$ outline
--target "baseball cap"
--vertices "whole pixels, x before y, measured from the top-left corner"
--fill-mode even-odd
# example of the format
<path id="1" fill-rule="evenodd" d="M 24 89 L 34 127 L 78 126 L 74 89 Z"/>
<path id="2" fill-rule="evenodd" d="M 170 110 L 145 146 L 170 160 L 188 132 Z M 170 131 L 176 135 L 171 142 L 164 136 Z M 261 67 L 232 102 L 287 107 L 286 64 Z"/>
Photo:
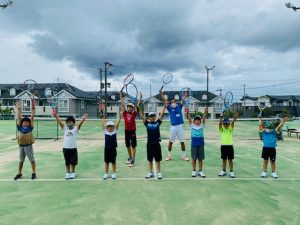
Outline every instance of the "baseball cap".
<path id="1" fill-rule="evenodd" d="M 156 113 L 154 112 L 149 112 L 149 117 L 154 116 L 156 116 Z"/>
<path id="2" fill-rule="evenodd" d="M 201 120 L 201 116 L 199 115 L 195 115 L 194 120 L 197 119 Z"/>
<path id="3" fill-rule="evenodd" d="M 109 121 L 106 123 L 106 127 L 109 126 L 115 126 L 114 122 L 113 121 Z"/>
<path id="4" fill-rule="evenodd" d="M 230 120 L 228 118 L 224 118 L 226 119 L 223 119 L 222 123 L 225 124 L 230 124 Z"/>
<path id="5" fill-rule="evenodd" d="M 127 107 L 130 106 L 133 108 L 134 108 L 134 104 L 133 103 L 129 103 L 128 102 Z"/>
<path id="6" fill-rule="evenodd" d="M 264 127 L 268 129 L 273 129 L 274 127 L 272 122 L 268 121 L 267 121 L 263 123 Z"/>

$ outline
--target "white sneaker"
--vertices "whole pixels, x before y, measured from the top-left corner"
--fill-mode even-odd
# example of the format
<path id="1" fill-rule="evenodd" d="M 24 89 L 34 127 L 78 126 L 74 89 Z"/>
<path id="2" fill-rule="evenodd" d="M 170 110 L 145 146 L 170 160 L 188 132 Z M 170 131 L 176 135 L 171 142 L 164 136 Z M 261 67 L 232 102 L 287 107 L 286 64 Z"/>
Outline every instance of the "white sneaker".
<path id="1" fill-rule="evenodd" d="M 261 174 L 262 179 L 263 178 L 266 178 L 267 176 L 267 172 L 263 171 Z"/>
<path id="2" fill-rule="evenodd" d="M 116 179 L 117 177 L 116 173 L 113 173 L 111 176 L 112 179 Z"/>
<path id="3" fill-rule="evenodd" d="M 162 179 L 162 175 L 159 171 L 157 174 L 157 178 L 160 179 Z"/>
<path id="4" fill-rule="evenodd" d="M 109 178 L 109 176 L 106 172 L 103 177 L 104 181 L 105 180 Z"/>
<path id="5" fill-rule="evenodd" d="M 75 179 L 76 175 L 75 173 L 70 173 L 70 179 Z"/>
<path id="6" fill-rule="evenodd" d="M 219 176 L 225 176 L 226 174 L 227 173 L 223 170 L 221 170 L 218 175 Z"/>
<path id="7" fill-rule="evenodd" d="M 131 163 L 131 159 L 129 157 L 126 163 L 126 164 L 130 164 Z"/>
<path id="8" fill-rule="evenodd" d="M 277 173 L 276 172 L 272 172 L 272 176 L 271 174 L 272 178 L 277 179 L 278 177 Z"/>
<path id="9" fill-rule="evenodd" d="M 71 178 L 71 174 L 70 173 L 66 173 L 65 178 L 66 179 L 71 179 L 70 176 Z"/>
<path id="10" fill-rule="evenodd" d="M 206 177 L 205 173 L 203 171 L 199 171 L 198 174 L 198 176 L 200 176 L 204 178 L 205 177 Z"/>
<path id="11" fill-rule="evenodd" d="M 235 175 L 233 171 L 229 173 L 229 177 L 231 178 L 235 178 Z"/>
<path id="12" fill-rule="evenodd" d="M 144 177 L 147 179 L 154 177 L 154 176 L 152 172 L 148 172 L 146 176 Z"/>
<path id="13" fill-rule="evenodd" d="M 193 170 L 192 173 L 192 177 L 196 177 L 197 173 L 196 175 L 196 171 Z"/>

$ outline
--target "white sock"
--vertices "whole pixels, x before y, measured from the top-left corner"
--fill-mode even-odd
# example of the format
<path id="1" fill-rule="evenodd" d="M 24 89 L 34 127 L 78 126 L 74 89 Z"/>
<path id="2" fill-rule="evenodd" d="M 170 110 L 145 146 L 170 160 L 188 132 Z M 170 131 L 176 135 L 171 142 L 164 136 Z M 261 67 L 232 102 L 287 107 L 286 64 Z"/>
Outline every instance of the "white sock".
<path id="1" fill-rule="evenodd" d="M 171 156 L 171 151 L 168 151 L 168 156 Z"/>
<path id="2" fill-rule="evenodd" d="M 182 158 L 186 156 L 186 151 L 182 151 Z"/>

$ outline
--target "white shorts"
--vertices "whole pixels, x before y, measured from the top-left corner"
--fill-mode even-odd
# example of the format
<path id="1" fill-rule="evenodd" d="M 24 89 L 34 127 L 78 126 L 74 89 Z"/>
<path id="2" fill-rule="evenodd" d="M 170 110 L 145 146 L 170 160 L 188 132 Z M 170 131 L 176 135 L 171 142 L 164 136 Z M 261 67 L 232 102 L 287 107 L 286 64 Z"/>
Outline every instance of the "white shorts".
<path id="1" fill-rule="evenodd" d="M 175 142 L 176 138 L 178 138 L 180 142 L 184 142 L 184 137 L 183 124 L 178 124 L 180 125 L 171 125 L 170 128 L 170 134 L 169 141 L 173 143 Z"/>

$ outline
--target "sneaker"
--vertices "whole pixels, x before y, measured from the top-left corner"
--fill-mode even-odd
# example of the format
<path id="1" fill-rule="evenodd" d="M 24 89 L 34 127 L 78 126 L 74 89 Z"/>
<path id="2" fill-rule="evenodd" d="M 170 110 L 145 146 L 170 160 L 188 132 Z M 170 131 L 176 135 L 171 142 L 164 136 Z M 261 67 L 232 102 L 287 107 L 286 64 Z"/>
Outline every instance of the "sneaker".
<path id="1" fill-rule="evenodd" d="M 129 157 L 126 163 L 126 164 L 130 164 L 131 163 L 131 159 Z"/>
<path id="2" fill-rule="evenodd" d="M 219 176 L 226 176 L 226 172 L 223 170 L 221 170 L 218 175 Z"/>
<path id="3" fill-rule="evenodd" d="M 229 173 L 229 177 L 231 178 L 235 178 L 235 175 L 233 171 Z"/>
<path id="4" fill-rule="evenodd" d="M 171 160 L 171 156 L 168 155 L 165 159 L 165 161 L 170 161 Z"/>
<path id="5" fill-rule="evenodd" d="M 134 167 L 135 161 L 133 160 L 127 165 L 130 167 Z"/>
<path id="6" fill-rule="evenodd" d="M 103 177 L 104 181 L 105 180 L 109 178 L 109 176 L 106 172 Z"/>
<path id="7" fill-rule="evenodd" d="M 71 175 L 71 173 L 66 173 L 65 178 L 66 179 L 70 179 Z"/>
<path id="8" fill-rule="evenodd" d="M 116 179 L 117 177 L 116 173 L 113 173 L 111 176 L 112 179 Z"/>
<path id="9" fill-rule="evenodd" d="M 75 179 L 76 175 L 75 173 L 70 173 L 70 179 Z"/>
<path id="10" fill-rule="evenodd" d="M 277 179 L 278 177 L 277 173 L 276 172 L 272 172 L 272 176 L 271 174 L 272 178 Z"/>
<path id="11" fill-rule="evenodd" d="M 36 179 L 36 173 L 32 173 L 31 179 L 33 180 Z"/>
<path id="12" fill-rule="evenodd" d="M 189 161 L 188 157 L 186 156 L 185 155 L 182 159 L 182 160 L 187 161 Z"/>
<path id="13" fill-rule="evenodd" d="M 192 173 L 192 177 L 196 177 L 196 171 L 193 170 Z"/>
<path id="14" fill-rule="evenodd" d="M 203 178 L 206 177 L 205 173 L 203 171 L 199 171 L 198 174 L 198 176 L 203 177 Z"/>
<path id="15" fill-rule="evenodd" d="M 263 178 L 266 178 L 267 176 L 267 172 L 263 171 L 261 174 L 262 179 Z"/>
<path id="16" fill-rule="evenodd" d="M 146 176 L 144 177 L 147 179 L 154 177 L 153 172 L 148 172 Z"/>
<path id="17" fill-rule="evenodd" d="M 22 177 L 22 173 L 18 174 L 14 177 L 14 180 L 16 180 Z"/>
<path id="18" fill-rule="evenodd" d="M 162 179 L 162 175 L 159 171 L 157 174 L 157 178 L 160 179 Z"/>

